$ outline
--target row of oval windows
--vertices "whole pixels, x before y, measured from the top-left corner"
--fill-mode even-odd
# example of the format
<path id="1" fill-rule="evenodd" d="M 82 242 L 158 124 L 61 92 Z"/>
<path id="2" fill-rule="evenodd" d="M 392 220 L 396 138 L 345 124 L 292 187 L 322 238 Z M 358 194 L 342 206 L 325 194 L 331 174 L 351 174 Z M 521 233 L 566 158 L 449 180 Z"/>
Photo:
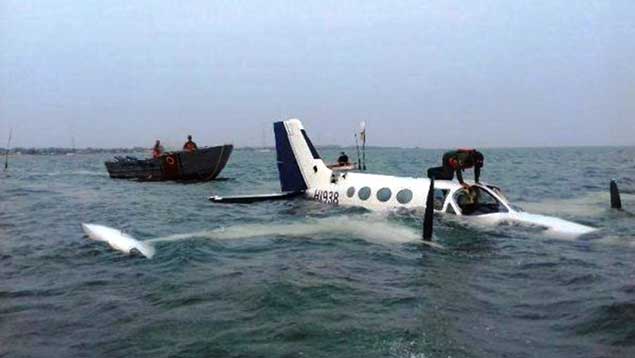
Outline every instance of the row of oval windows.
<path id="1" fill-rule="evenodd" d="M 413 196 L 412 190 L 407 189 L 403 189 L 396 193 L 396 200 L 401 204 L 406 204 L 412 200 Z M 381 202 L 385 202 L 391 199 L 392 193 L 390 189 L 385 187 L 378 190 L 376 194 L 377 199 Z M 371 188 L 366 186 L 359 189 L 358 194 L 359 199 L 364 200 L 368 200 L 371 195 Z M 349 187 L 346 194 L 351 199 L 355 194 L 355 187 Z"/>

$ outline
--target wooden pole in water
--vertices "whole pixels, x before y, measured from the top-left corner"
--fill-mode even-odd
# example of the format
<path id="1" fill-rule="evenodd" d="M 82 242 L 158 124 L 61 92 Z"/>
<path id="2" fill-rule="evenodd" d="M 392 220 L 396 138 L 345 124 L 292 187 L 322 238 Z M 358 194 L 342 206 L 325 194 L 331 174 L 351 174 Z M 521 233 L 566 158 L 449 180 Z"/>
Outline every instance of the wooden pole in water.
<path id="1" fill-rule="evenodd" d="M 12 136 L 12 128 L 10 128 L 10 131 L 7 144 L 7 148 L 5 150 L 5 163 L 4 170 L 6 171 L 8 168 L 8 157 L 10 148 L 10 144 Z"/>

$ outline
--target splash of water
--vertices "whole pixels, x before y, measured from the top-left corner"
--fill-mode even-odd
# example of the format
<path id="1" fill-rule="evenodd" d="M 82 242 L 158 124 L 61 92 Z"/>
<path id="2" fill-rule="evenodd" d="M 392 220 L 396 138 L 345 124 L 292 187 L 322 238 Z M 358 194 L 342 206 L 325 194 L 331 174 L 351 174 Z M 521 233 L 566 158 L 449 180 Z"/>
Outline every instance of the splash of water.
<path id="1" fill-rule="evenodd" d="M 278 236 L 289 237 L 318 238 L 323 234 L 327 233 L 354 236 L 372 242 L 385 244 L 414 242 L 420 240 L 420 233 L 412 228 L 378 219 L 372 215 L 361 217 L 342 216 L 314 219 L 308 218 L 301 222 L 285 224 L 247 224 L 196 232 L 172 235 L 143 241 L 137 240 L 118 230 L 94 224 L 82 224 L 83 229 L 91 239 L 106 242 L 115 249 L 130 255 L 135 249 L 150 259 L 154 254 L 154 244 L 161 242 L 170 242 L 200 238 L 216 240 L 228 240 Z M 432 243 L 426 243 L 432 247 L 443 248 L 439 244 Z"/>
<path id="2" fill-rule="evenodd" d="M 329 233 L 355 236 L 375 243 L 403 243 L 416 241 L 420 239 L 420 233 L 412 228 L 397 224 L 390 223 L 383 220 L 373 220 L 373 216 L 358 218 L 347 216 L 332 217 L 315 219 L 307 218 L 305 221 L 285 224 L 248 224 L 191 233 L 172 235 L 146 241 L 154 243 L 184 240 L 194 238 L 203 238 L 221 240 L 228 240 L 272 236 L 295 237 L 309 237 L 314 238 L 322 234 Z"/>

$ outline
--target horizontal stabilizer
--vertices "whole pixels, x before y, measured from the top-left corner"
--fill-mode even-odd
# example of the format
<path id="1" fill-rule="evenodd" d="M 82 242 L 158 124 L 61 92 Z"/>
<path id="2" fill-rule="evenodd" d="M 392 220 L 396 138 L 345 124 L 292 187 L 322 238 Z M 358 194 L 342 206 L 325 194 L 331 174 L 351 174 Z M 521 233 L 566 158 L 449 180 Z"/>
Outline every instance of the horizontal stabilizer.
<path id="1" fill-rule="evenodd" d="M 250 195 L 228 196 L 224 197 L 215 195 L 209 197 L 209 200 L 216 203 L 252 203 L 256 202 L 265 201 L 284 200 L 296 197 L 304 193 L 300 191 L 294 191 L 292 192 L 287 192 L 267 194 Z"/>

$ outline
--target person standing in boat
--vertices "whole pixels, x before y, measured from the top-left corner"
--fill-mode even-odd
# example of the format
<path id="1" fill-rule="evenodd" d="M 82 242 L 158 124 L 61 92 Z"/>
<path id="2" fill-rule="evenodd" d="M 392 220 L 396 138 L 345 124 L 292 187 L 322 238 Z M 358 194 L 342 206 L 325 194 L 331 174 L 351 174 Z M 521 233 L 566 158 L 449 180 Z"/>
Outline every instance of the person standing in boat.
<path id="1" fill-rule="evenodd" d="M 196 143 L 192 141 L 192 136 L 190 135 L 187 136 L 188 140 L 183 146 L 183 150 L 191 152 L 196 150 L 198 149 Z"/>
<path id="2" fill-rule="evenodd" d="M 479 184 L 480 170 L 484 164 L 484 156 L 478 151 L 474 149 L 458 149 L 458 150 L 446 152 L 443 156 L 442 161 L 442 167 L 437 167 L 429 168 L 427 172 L 428 177 L 431 178 L 445 180 L 452 180 L 454 176 L 454 172 L 456 172 L 457 178 L 461 185 L 466 189 L 470 186 L 463 182 L 462 172 L 464 169 L 468 169 L 474 167 L 474 172 L 475 182 Z"/>
<path id="3" fill-rule="evenodd" d="M 337 163 L 339 166 L 343 166 L 350 165 L 349 157 L 347 156 L 345 152 L 341 152 L 341 153 L 337 161 Z"/>
<path id="4" fill-rule="evenodd" d="M 162 145 L 160 144 L 160 140 L 157 139 L 154 146 L 152 150 L 152 154 L 154 159 L 161 157 L 164 153 L 164 149 Z"/>

